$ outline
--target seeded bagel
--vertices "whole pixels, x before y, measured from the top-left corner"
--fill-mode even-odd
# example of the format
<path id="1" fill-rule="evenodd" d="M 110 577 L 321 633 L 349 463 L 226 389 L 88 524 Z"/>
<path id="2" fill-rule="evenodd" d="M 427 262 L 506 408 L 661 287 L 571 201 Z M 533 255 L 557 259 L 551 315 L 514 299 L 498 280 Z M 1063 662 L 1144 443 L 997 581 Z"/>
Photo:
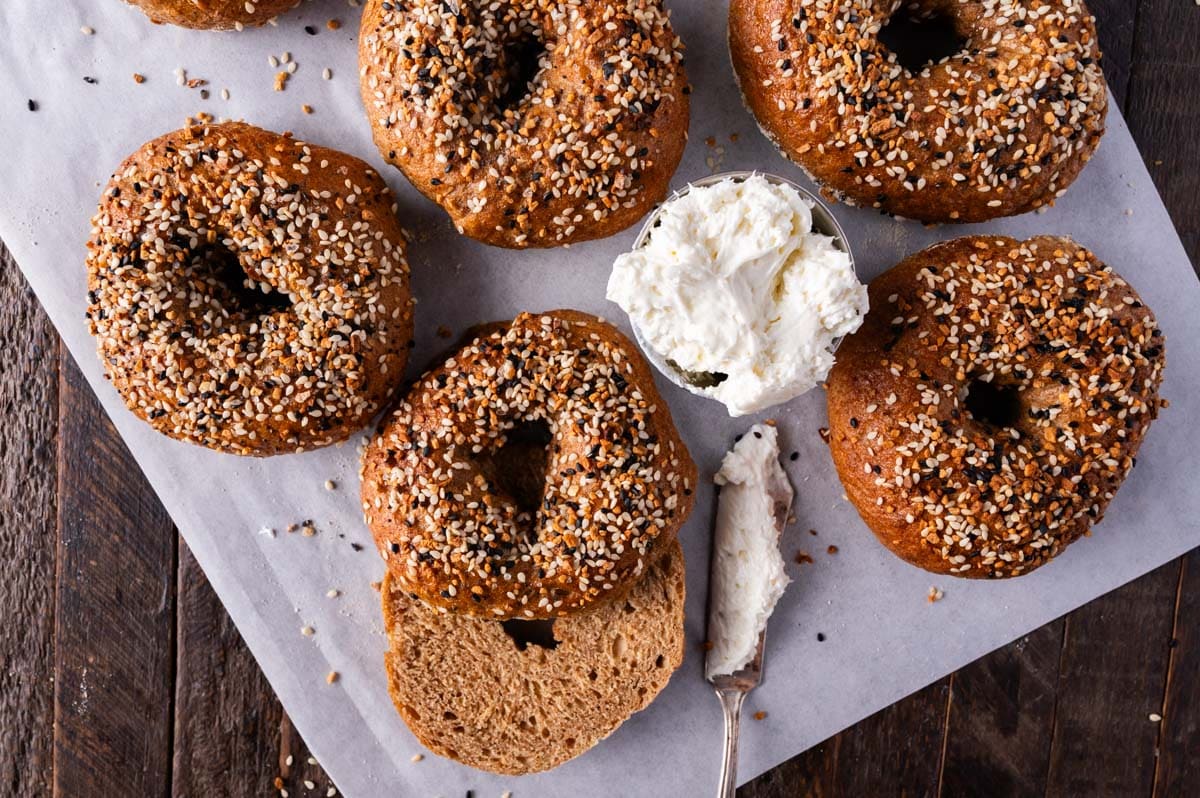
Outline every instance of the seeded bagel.
<path id="1" fill-rule="evenodd" d="M 433 752 L 483 770 L 514 775 L 548 770 L 586 751 L 655 698 L 682 662 L 684 651 L 685 562 L 678 541 L 672 541 L 624 599 L 555 621 L 542 643 L 552 643 L 552 649 L 523 638 L 539 636 L 519 628 L 510 635 L 501 622 L 433 611 L 410 597 L 391 574 L 384 580 L 382 601 L 389 646 L 386 658 L 389 692 L 401 717 L 424 746 Z"/>
<path id="2" fill-rule="evenodd" d="M 298 4 L 301 0 L 126 0 L 140 8 L 154 23 L 168 23 L 188 28 L 220 30 L 262 25 Z"/>
<path id="3" fill-rule="evenodd" d="M 187 127 L 146 143 L 120 165 L 103 191 L 88 247 L 88 322 L 107 375 L 132 411 L 166 435 L 228 453 L 262 455 L 305 450 L 340 441 L 370 422 L 402 377 L 412 337 L 412 313 L 404 239 L 392 195 L 378 174 L 357 158 L 242 123 Z"/>
<path id="4" fill-rule="evenodd" d="M 362 97 L 379 151 L 428 197 L 443 207 L 461 233 L 490 244 L 509 247 L 548 247 L 607 236 L 633 224 L 664 197 L 687 140 L 688 98 L 680 45 L 659 0 L 466 0 L 460 2 L 367 0 L 362 17 L 359 54 Z"/>
<path id="5" fill-rule="evenodd" d="M 521 314 L 512 322 L 493 326 L 440 365 L 421 376 L 385 421 L 363 456 L 362 497 L 367 522 L 397 584 L 432 607 L 484 617 L 540 619 L 566 615 L 624 594 L 676 534 L 691 511 L 697 471 L 653 382 L 649 368 L 632 343 L 607 323 L 581 312 L 562 310 L 539 314 Z"/>
<path id="6" fill-rule="evenodd" d="M 1130 468 L 1149 424 L 1159 410 L 1158 390 L 1164 364 L 1164 340 L 1152 314 L 1131 286 L 1084 248 L 1068 239 L 1045 236 L 1022 241 L 996 236 L 970 236 L 939 244 L 914 255 L 870 283 L 870 311 L 862 327 L 842 343 L 827 385 L 831 452 L 849 499 L 883 544 L 907 561 L 933 572 L 979 578 L 1016 577 L 1047 562 L 1099 521 Z"/>
<path id="7" fill-rule="evenodd" d="M 974 222 L 1026 212 L 1051 203 L 1068 188 L 1097 146 L 1104 129 L 1107 98 L 1093 18 L 1080 0 L 797 0 L 731 0 L 728 43 L 745 101 L 767 135 L 836 199 L 925 222 Z M 906 68 L 880 38 L 880 32 L 902 7 L 917 18 L 944 17 L 962 42 L 951 56 L 912 69 Z"/>

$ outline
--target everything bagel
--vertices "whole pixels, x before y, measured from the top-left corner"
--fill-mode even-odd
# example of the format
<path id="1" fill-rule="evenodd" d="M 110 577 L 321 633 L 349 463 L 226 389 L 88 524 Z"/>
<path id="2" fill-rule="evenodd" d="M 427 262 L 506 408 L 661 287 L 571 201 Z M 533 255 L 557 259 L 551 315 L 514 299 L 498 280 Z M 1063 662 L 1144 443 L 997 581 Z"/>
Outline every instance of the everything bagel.
<path id="1" fill-rule="evenodd" d="M 871 310 L 861 328 L 843 342 L 827 385 L 832 454 L 847 495 L 882 543 L 909 562 L 934 572 L 977 578 L 1017 577 L 1047 562 L 1099 521 L 1130 468 L 1148 427 L 1159 411 L 1158 391 L 1164 364 L 1164 340 L 1152 313 L 1131 286 L 1087 250 L 1068 239 L 1044 236 L 1022 241 L 991 235 L 963 237 L 925 249 L 871 281 Z"/>
<path id="2" fill-rule="evenodd" d="M 925 222 L 974 222 L 1026 212 L 1051 203 L 1066 190 L 1096 149 L 1104 129 L 1107 96 L 1094 22 L 1082 0 L 871 0 L 731 0 L 729 22 L 729 47 L 744 99 L 767 135 L 836 199 Z M 910 70 L 881 39 L 880 32 L 903 7 L 919 18 L 937 16 L 946 19 L 961 43 L 951 55 Z"/>
<path id="3" fill-rule="evenodd" d="M 412 338 L 412 313 L 404 239 L 391 194 L 377 173 L 358 159 L 239 122 L 184 128 L 144 144 L 118 168 L 102 194 L 88 248 L 88 321 L 107 375 L 132 411 L 166 435 L 225 452 L 264 455 L 305 450 L 342 440 L 368 422 L 400 381 Z"/>
<path id="4" fill-rule="evenodd" d="M 696 478 L 695 467 L 655 386 L 649 368 L 633 345 L 613 327 L 591 316 L 571 310 L 525 315 L 482 332 L 463 349 L 421 377 L 387 419 L 363 456 L 362 495 L 365 517 L 391 573 L 403 590 L 436 608 L 482 617 L 541 619 L 565 615 L 623 594 L 678 531 L 691 511 Z M 536 460 L 542 462 L 518 485 L 511 473 Z M 504 453 L 517 437 L 525 439 L 516 457 Z"/>
<path id="5" fill-rule="evenodd" d="M 632 225 L 663 197 L 686 144 L 689 105 L 680 45 L 658 0 L 502 0 L 497 2 L 420 0 L 402 3 L 369 0 L 362 15 L 359 58 L 362 96 L 378 149 L 425 195 L 443 207 L 461 233 L 490 244 L 509 247 L 549 247 L 606 236 Z"/>

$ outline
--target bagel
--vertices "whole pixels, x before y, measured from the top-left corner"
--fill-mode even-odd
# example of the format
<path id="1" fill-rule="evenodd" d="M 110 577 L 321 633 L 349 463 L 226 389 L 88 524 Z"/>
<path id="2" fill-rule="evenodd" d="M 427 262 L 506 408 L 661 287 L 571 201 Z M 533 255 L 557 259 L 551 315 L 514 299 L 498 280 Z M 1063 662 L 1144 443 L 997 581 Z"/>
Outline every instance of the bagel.
<path id="1" fill-rule="evenodd" d="M 490 244 L 508 247 L 548 247 L 607 236 L 633 224 L 664 197 L 686 142 L 689 106 L 680 45 L 659 0 L 463 0 L 457 3 L 423 0 L 402 3 L 368 0 L 362 16 L 359 53 L 361 89 L 376 144 L 386 160 L 402 170 L 415 187 L 447 212 L 460 233 Z"/>
<path id="2" fill-rule="evenodd" d="M 547 640 L 530 642 L 507 632 L 503 622 L 433 611 L 411 598 L 390 574 L 386 577 L 381 592 L 388 646 L 386 666 L 389 693 L 400 715 L 419 741 L 431 751 L 481 770 L 516 775 L 548 770 L 586 751 L 655 698 L 684 659 L 685 558 L 677 540 L 671 542 L 624 599 L 554 621 Z"/>
<path id="3" fill-rule="evenodd" d="M 897 0 L 731 0 L 729 16 L 729 41 L 732 59 L 745 101 L 767 135 L 835 199 L 924 222 L 974 222 L 1026 212 L 1050 204 L 1066 190 L 1095 150 L 1104 130 L 1107 96 L 1094 22 L 1082 0 L 923 0 L 903 4 Z M 905 68 L 879 35 L 902 6 L 917 18 L 939 17 L 952 26 L 961 43 L 952 55 L 914 69 Z"/>
<path id="4" fill-rule="evenodd" d="M 168 23 L 187 28 L 221 30 L 263 25 L 278 15 L 296 6 L 301 0 L 126 0 L 140 8 L 154 23 Z"/>
<path id="5" fill-rule="evenodd" d="M 1045 236 L 1022 241 L 992 235 L 957 238 L 917 253 L 874 280 L 869 287 L 871 309 L 862 327 L 842 343 L 827 385 L 832 456 L 849 499 L 883 544 L 910 563 L 937 573 L 980 578 L 1015 577 L 1044 564 L 1098 522 L 1128 472 L 1149 425 L 1159 410 L 1158 390 L 1164 365 L 1164 340 L 1152 314 L 1131 286 L 1084 248 L 1068 239 Z"/>
<path id="6" fill-rule="evenodd" d="M 542 314 L 523 313 L 510 323 L 492 325 L 444 363 L 422 375 L 386 419 L 363 455 L 362 496 L 366 521 L 396 583 L 428 605 L 456 613 L 498 619 L 542 619 L 566 615 L 623 594 L 678 531 L 691 511 L 697 471 L 653 382 L 649 367 L 631 342 L 612 326 L 582 312 L 560 310 Z"/>
<path id="7" fill-rule="evenodd" d="M 225 452 L 259 456 L 305 450 L 343 440 L 372 419 L 399 382 L 412 340 L 412 312 L 403 232 L 395 215 L 394 198 L 378 174 L 356 158 L 239 122 L 182 128 L 146 143 L 120 165 L 103 191 L 88 247 L 88 323 L 106 373 L 130 409 L 165 435 Z"/>

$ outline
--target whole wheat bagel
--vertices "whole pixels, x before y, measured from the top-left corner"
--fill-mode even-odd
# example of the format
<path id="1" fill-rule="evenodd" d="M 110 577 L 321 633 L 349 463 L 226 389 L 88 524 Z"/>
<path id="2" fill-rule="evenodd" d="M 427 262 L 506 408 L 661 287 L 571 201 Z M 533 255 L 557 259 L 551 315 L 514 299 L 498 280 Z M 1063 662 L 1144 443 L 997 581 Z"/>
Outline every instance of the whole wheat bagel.
<path id="1" fill-rule="evenodd" d="M 88 247 L 88 321 L 108 377 L 132 411 L 166 435 L 229 453 L 265 455 L 309 449 L 342 440 L 369 422 L 399 383 L 411 343 L 412 313 L 404 239 L 391 193 L 377 173 L 357 158 L 242 123 L 187 127 L 145 143 L 117 168 L 101 197 Z"/>
<path id="2" fill-rule="evenodd" d="M 444 208 L 461 233 L 487 243 L 507 247 L 548 247 L 606 236 L 632 225 L 663 197 L 684 149 L 688 124 L 688 96 L 680 45 L 659 0 L 412 0 L 408 3 L 368 0 L 362 16 L 359 56 L 362 95 L 377 146 L 387 160 L 402 170 L 417 189 Z"/>
<path id="3" fill-rule="evenodd" d="M 768 136 L 836 199 L 927 222 L 972 222 L 1021 213 L 1049 204 L 1066 190 L 1097 146 L 1104 129 L 1107 98 L 1093 18 L 1082 0 L 898 0 L 731 0 L 729 22 L 729 47 L 745 101 Z M 909 70 L 883 42 L 879 33 L 902 7 L 916 17 L 940 16 L 952 26 L 960 42 L 953 55 Z"/>
<path id="4" fill-rule="evenodd" d="M 443 363 L 421 376 L 384 422 L 363 456 L 362 495 L 365 518 L 397 584 L 432 607 L 495 619 L 559 617 L 623 595 L 677 533 L 691 511 L 697 471 L 654 384 L 649 368 L 632 343 L 612 326 L 581 312 L 560 310 L 539 314 L 521 314 L 514 321 L 491 326 Z"/>
<path id="5" fill-rule="evenodd" d="M 980 578 L 1017 576 L 1044 564 L 1098 522 L 1128 472 L 1149 425 L 1159 410 L 1158 390 L 1164 364 L 1164 340 L 1152 313 L 1131 286 L 1084 248 L 1068 239 L 1044 236 L 1022 241 L 993 235 L 964 237 L 933 246 L 908 258 L 869 284 L 871 309 L 861 328 L 842 343 L 827 385 L 832 456 L 849 498 L 882 543 L 907 561 L 933 572 Z"/>
<path id="6" fill-rule="evenodd" d="M 521 621 L 500 622 L 432 610 L 410 598 L 392 574 L 385 579 L 381 593 L 388 646 L 386 665 L 389 692 L 400 715 L 419 741 L 433 752 L 483 770 L 511 775 L 545 771 L 585 752 L 655 698 L 684 659 L 685 558 L 677 540 L 669 542 L 658 559 L 623 599 L 553 621 L 552 629 L 511 629 Z"/>

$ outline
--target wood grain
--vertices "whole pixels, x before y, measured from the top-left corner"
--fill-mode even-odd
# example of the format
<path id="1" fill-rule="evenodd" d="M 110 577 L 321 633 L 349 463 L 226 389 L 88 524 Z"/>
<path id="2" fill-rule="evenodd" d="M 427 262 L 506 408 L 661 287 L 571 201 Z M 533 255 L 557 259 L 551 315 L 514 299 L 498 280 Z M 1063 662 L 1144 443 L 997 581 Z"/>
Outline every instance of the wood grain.
<path id="1" fill-rule="evenodd" d="M 1101 62 L 1107 82 L 1118 103 L 1124 108 L 1130 78 L 1135 30 L 1139 3 L 1128 0 L 1088 0 L 1087 4 L 1095 17 L 1102 55 Z"/>
<path id="2" fill-rule="evenodd" d="M 1154 778 L 1158 725 L 1150 720 L 1149 714 L 1161 710 L 1179 571 L 1179 561 L 1172 561 L 1147 575 L 1074 611 L 1067 619 L 1058 678 L 1054 729 L 1045 795 L 1049 796 L 1150 795 Z M 1118 534 L 1121 530 L 1107 529 L 1106 534 Z"/>
<path id="3" fill-rule="evenodd" d="M 181 539 L 177 584 L 177 652 L 172 793 L 177 796 L 267 795 L 281 787 L 293 795 L 314 794 L 324 796 L 329 783 L 319 769 L 308 762 L 309 754 L 196 561 Z M 313 782 L 315 792 L 309 791 L 304 782 Z"/>
<path id="4" fill-rule="evenodd" d="M 1184 558 L 1176 597 L 1172 634 L 1168 642 L 1169 660 L 1163 703 L 1159 713 L 1163 718 L 1158 740 L 1159 758 L 1155 777 L 1154 798 L 1200 794 L 1200 549 L 1193 551 Z"/>
<path id="5" fill-rule="evenodd" d="M 1130 129 L 1195 268 L 1200 266 L 1200 92 L 1200 7 L 1171 0 L 1141 0 L 1139 9 L 1127 108 Z"/>
<path id="6" fill-rule="evenodd" d="M 50 793 L 53 743 L 53 654 L 55 526 L 56 518 L 57 336 L 4 247 L 0 243 L 0 419 L 0 531 L 0 562 L 6 563 L 5 577 L 0 581 L 0 695 L 0 793 L 7 795 L 46 795 Z"/>
<path id="7" fill-rule="evenodd" d="M 954 673 L 942 778 L 942 793 L 949 796 L 1023 796 L 1044 794 L 1049 761 L 1049 742 L 1053 727 L 1060 655 L 1065 620 L 1057 620 Z"/>
<path id="8" fill-rule="evenodd" d="M 792 796 L 864 796 L 880 794 L 881 788 L 886 794 L 911 798 L 938 795 L 940 763 L 944 740 L 945 715 L 950 689 L 949 676 L 888 707 L 745 785 L 738 792 L 739 798 L 786 798 Z"/>
<path id="9" fill-rule="evenodd" d="M 280 726 L 283 713 L 268 684 L 186 545 L 180 540 L 177 585 L 177 633 L 173 768 L 173 795 L 194 796 L 247 794 L 266 795 L 273 789 L 276 769 L 271 765 L 279 748 Z"/>
<path id="10" fill-rule="evenodd" d="M 55 630 L 55 795 L 70 798 L 81 796 L 165 796 L 169 795 L 173 684 L 175 532 L 169 519 L 64 347 L 59 380 L 57 608 Z"/>

